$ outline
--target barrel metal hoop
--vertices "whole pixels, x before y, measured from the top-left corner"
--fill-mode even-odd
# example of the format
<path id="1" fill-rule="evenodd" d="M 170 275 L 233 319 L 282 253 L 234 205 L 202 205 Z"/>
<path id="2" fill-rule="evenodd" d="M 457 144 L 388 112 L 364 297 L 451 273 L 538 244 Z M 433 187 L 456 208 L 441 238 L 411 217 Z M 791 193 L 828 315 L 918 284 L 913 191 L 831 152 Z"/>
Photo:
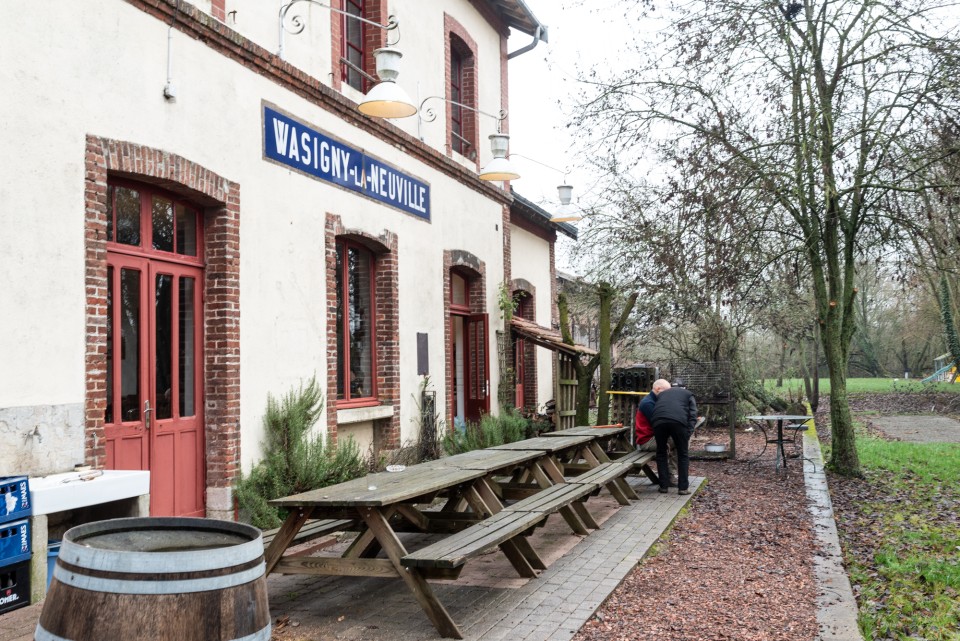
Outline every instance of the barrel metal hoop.
<path id="1" fill-rule="evenodd" d="M 62 541 L 59 555 L 66 562 L 80 567 L 115 572 L 159 573 L 204 571 L 220 569 L 245 564 L 263 555 L 262 537 L 247 542 L 200 553 L 195 551 L 173 552 L 145 552 L 101 549 L 75 543 L 66 539 Z"/>
<path id="2" fill-rule="evenodd" d="M 271 634 L 271 624 L 269 623 L 259 631 L 251 635 L 236 639 L 233 641 L 269 641 Z M 34 637 L 35 641 L 72 641 L 62 637 L 52 634 L 46 630 L 38 623 Z"/>
<path id="3" fill-rule="evenodd" d="M 60 583 L 79 589 L 97 592 L 121 594 L 157 595 L 205 592 L 242 585 L 263 577 L 265 573 L 265 563 L 261 563 L 247 570 L 228 575 L 206 578 L 167 581 L 161 580 L 134 580 L 94 577 L 66 570 L 59 565 L 55 566 L 53 575 Z"/>

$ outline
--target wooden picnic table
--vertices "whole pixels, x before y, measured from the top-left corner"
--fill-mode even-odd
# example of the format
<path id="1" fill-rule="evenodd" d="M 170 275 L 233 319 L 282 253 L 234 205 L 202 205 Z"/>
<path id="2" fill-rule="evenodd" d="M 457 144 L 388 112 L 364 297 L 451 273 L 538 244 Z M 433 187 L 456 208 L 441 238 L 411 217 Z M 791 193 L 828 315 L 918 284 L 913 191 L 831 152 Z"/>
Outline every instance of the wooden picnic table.
<path id="1" fill-rule="evenodd" d="M 553 437 L 591 435 L 595 437 L 595 446 L 590 447 L 600 462 L 606 462 L 613 458 L 622 456 L 634 450 L 629 433 L 633 427 L 625 426 L 595 427 L 591 426 L 578 426 L 559 431 L 542 433 L 545 437 Z M 659 478 L 650 463 L 646 461 L 640 468 L 653 484 L 659 484 Z M 565 467 L 571 471 L 585 468 L 576 464 L 569 464 Z M 584 467 L 589 470 L 589 465 Z"/>
<path id="2" fill-rule="evenodd" d="M 546 566 L 524 536 L 558 510 L 574 531 L 584 535 L 599 527 L 583 505 L 583 500 L 606 482 L 601 479 L 565 483 L 560 458 L 582 457 L 602 471 L 603 466 L 590 449 L 594 434 L 577 436 L 543 437 L 466 453 L 407 467 L 401 471 L 376 473 L 347 482 L 271 501 L 271 505 L 288 509 L 288 516 L 265 552 L 266 572 L 298 574 L 393 578 L 403 580 L 440 634 L 446 637 L 462 638 L 460 631 L 427 582 L 427 578 L 456 578 L 467 559 L 498 546 L 521 576 L 532 577 Z M 341 519 L 359 524 L 360 533 L 340 558 L 283 556 L 305 523 L 312 519 Z M 410 555 L 397 534 L 406 531 L 450 534 L 446 538 Z M 527 487 L 519 502 L 506 507 L 503 501 L 514 497 L 509 486 L 513 483 Z M 440 496 L 447 498 L 440 510 L 421 508 Z M 375 558 L 382 549 L 387 558 Z"/>
<path id="3" fill-rule="evenodd" d="M 440 633 L 446 636 L 461 638 L 460 633 L 452 619 L 421 575 L 407 571 L 400 562 L 407 552 L 390 521 L 394 514 L 400 514 L 416 525 L 429 528 L 429 520 L 415 505 L 430 502 L 442 492 L 460 486 L 469 486 L 486 475 L 483 470 L 411 466 L 400 472 L 380 472 L 339 484 L 271 501 L 271 505 L 289 509 L 289 514 L 265 553 L 266 572 L 321 575 L 391 577 L 403 580 Z M 306 521 L 312 519 L 347 518 L 359 520 L 367 526 L 341 558 L 309 557 L 283 557 L 283 553 Z M 387 559 L 371 558 L 379 549 L 386 553 Z"/>

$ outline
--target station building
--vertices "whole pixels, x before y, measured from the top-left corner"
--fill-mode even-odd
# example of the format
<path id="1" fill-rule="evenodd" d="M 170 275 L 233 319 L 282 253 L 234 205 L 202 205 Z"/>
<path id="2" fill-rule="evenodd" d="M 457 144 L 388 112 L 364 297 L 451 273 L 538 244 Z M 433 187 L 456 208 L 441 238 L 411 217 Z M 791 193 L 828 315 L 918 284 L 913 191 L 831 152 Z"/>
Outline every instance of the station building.
<path id="1" fill-rule="evenodd" d="M 354 438 L 364 449 L 389 450 L 418 439 L 420 390 L 433 390 L 445 425 L 500 411 L 499 397 L 533 410 L 552 397 L 556 379 L 552 354 L 512 336 L 500 313 L 502 291 L 519 302 L 518 315 L 545 327 L 556 322 L 554 247 L 558 234 L 577 234 L 503 183 L 483 181 L 477 173 L 495 157 L 487 138 L 509 130 L 508 59 L 547 40 L 547 31 L 523 0 L 192 0 L 54 1 L 41 8 L 15 0 L 0 3 L 0 54 L 4 92 L 0 100 L 0 221 L 0 475 L 58 473 L 82 463 L 98 469 L 149 469 L 151 514 L 234 518 L 232 485 L 261 456 L 265 403 L 316 375 L 327 400 L 320 428 L 333 439 Z M 396 84 L 408 93 L 419 115 L 387 120 L 357 111 L 377 81 L 375 50 L 388 46 L 403 52 Z"/>

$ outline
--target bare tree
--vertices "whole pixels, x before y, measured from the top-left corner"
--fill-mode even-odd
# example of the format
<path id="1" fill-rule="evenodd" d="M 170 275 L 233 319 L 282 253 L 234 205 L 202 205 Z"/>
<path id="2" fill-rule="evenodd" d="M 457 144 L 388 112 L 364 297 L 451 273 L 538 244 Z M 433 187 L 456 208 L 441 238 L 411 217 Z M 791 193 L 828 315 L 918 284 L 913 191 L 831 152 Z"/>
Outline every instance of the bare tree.
<path id="1" fill-rule="evenodd" d="M 861 474 L 846 393 L 847 366 L 855 328 L 856 267 L 873 242 L 882 242 L 891 224 L 882 199 L 891 192 L 918 194 L 929 188 L 928 169 L 939 160 L 938 150 L 918 149 L 916 143 L 934 118 L 958 115 L 953 83 L 958 42 L 945 20 L 955 2 L 930 0 L 805 0 L 787 3 L 751 0 L 697 0 L 670 6 L 670 22 L 658 44 L 639 43 L 635 70 L 610 79 L 595 73 L 582 78 L 591 86 L 575 121 L 614 171 L 637 164 L 636 153 L 666 145 L 713 153 L 723 166 L 735 166 L 746 178 L 741 188 L 754 204 L 753 218 L 780 224 L 769 230 L 762 221 L 757 230 L 773 231 L 805 256 L 831 385 L 832 469 L 847 475 Z"/>

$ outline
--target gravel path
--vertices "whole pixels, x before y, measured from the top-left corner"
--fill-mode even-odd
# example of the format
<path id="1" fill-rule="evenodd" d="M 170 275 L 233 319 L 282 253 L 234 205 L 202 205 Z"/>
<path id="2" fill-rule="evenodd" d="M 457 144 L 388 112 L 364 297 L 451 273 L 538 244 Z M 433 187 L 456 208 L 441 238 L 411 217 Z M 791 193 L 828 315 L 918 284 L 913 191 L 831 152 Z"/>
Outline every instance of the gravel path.
<path id="1" fill-rule="evenodd" d="M 738 461 L 693 461 L 690 474 L 708 477 L 708 484 L 694 497 L 687 514 L 679 519 L 664 540 L 660 552 L 644 560 L 575 637 L 575 641 L 655 639 L 659 641 L 721 640 L 754 641 L 809 641 L 817 636 L 816 589 L 813 573 L 814 538 L 807 508 L 801 461 L 792 462 L 788 474 L 775 473 L 771 448 L 758 459 L 764 443 L 759 433 L 737 432 Z"/>
<path id="2" fill-rule="evenodd" d="M 960 442 L 960 422 L 948 417 L 934 416 L 887 416 L 868 419 L 871 426 L 883 433 L 886 437 L 898 440 L 914 442 L 930 442 L 953 443 Z"/>

